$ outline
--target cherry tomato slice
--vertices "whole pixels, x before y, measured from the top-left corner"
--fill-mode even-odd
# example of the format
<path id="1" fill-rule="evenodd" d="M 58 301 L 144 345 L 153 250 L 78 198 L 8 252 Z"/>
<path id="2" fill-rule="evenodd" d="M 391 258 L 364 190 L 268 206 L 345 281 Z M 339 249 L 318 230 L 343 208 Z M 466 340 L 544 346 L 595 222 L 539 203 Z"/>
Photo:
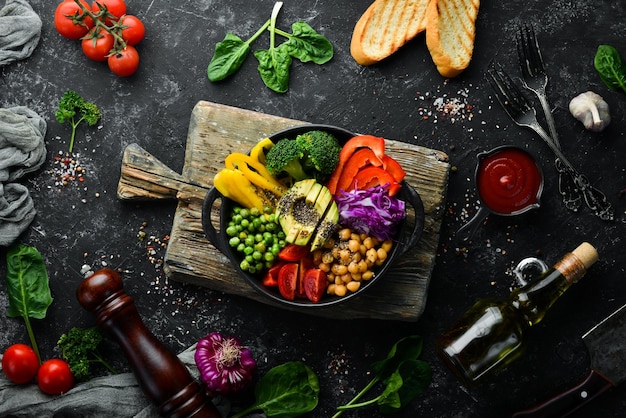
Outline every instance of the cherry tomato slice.
<path id="1" fill-rule="evenodd" d="M 143 23 L 140 19 L 135 16 L 131 15 L 125 15 L 120 18 L 119 22 L 123 27 L 121 34 L 122 38 L 126 41 L 128 45 L 136 45 L 142 41 L 145 35 L 145 27 Z"/>
<path id="2" fill-rule="evenodd" d="M 87 36 L 82 38 L 81 44 L 82 50 L 86 57 L 92 60 L 100 62 L 106 61 L 110 52 L 114 45 L 114 37 L 108 32 L 99 28 L 92 28 Z"/>
<path id="3" fill-rule="evenodd" d="M 262 281 L 264 285 L 270 287 L 274 287 L 278 286 L 278 277 L 280 269 L 288 262 L 283 261 L 279 261 L 272 266 L 265 274 Z"/>
<path id="4" fill-rule="evenodd" d="M 135 73 L 139 65 L 139 55 L 135 47 L 129 45 L 121 51 L 108 57 L 108 65 L 111 71 L 118 76 L 125 77 L 129 76 Z"/>
<path id="5" fill-rule="evenodd" d="M 299 261 L 310 253 L 310 246 L 304 246 L 293 244 L 288 244 L 282 248 L 278 255 L 279 259 L 286 261 L 294 262 Z"/>
<path id="6" fill-rule="evenodd" d="M 51 359 L 44 362 L 39 369 L 37 376 L 38 386 L 45 393 L 51 395 L 60 395 L 70 390 L 74 383 L 74 377 L 68 364 L 68 363 L 60 359 Z"/>
<path id="7" fill-rule="evenodd" d="M 309 256 L 310 252 L 306 256 L 300 259 L 298 273 L 298 280 L 296 284 L 296 288 L 295 297 L 301 299 L 306 299 L 307 297 L 305 290 L 305 286 L 304 281 L 306 271 L 314 267 L 312 259 Z"/>
<path id="8" fill-rule="evenodd" d="M 89 29 L 93 27 L 94 23 L 92 18 L 88 16 L 83 17 L 82 23 L 75 23 L 70 16 L 82 16 L 84 13 L 80 6 L 75 1 L 64 1 L 58 4 L 55 10 L 54 19 L 55 28 L 59 34 L 66 38 L 75 40 L 79 39 L 88 33 Z M 90 10 L 90 5 L 83 0 L 79 2 L 88 10 Z"/>
<path id="9" fill-rule="evenodd" d="M 278 286 L 280 294 L 286 299 L 292 301 L 295 299 L 295 295 L 298 277 L 298 269 L 299 265 L 296 263 L 287 263 L 280 269 L 278 279 Z"/>
<path id="10" fill-rule="evenodd" d="M 321 299 L 325 293 L 327 288 L 327 278 L 326 273 L 322 270 L 316 268 L 312 268 L 307 270 L 304 276 L 304 287 L 307 298 L 314 303 L 318 303 Z"/>
<path id="11" fill-rule="evenodd" d="M 7 348 L 2 358 L 2 369 L 7 378 L 16 384 L 24 384 L 32 381 L 35 377 L 39 369 L 39 360 L 35 352 L 30 346 L 23 344 L 15 344 Z"/>

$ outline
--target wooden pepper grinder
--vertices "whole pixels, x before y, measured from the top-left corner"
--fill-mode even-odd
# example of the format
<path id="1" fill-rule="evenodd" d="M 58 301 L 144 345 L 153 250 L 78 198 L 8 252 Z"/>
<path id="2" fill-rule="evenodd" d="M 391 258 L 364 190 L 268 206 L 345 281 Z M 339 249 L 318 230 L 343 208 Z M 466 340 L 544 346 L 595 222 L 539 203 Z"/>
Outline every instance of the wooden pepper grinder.
<path id="1" fill-rule="evenodd" d="M 148 330 L 140 317 L 133 299 L 124 292 L 122 280 L 114 270 L 104 268 L 81 282 L 77 290 L 77 298 L 82 306 L 96 315 L 97 324 L 115 338 L 124 351 L 143 392 L 157 407 L 161 416 L 176 418 L 190 417 L 199 418 L 221 418 L 219 413 L 199 383 L 193 378 L 184 364 Z"/>

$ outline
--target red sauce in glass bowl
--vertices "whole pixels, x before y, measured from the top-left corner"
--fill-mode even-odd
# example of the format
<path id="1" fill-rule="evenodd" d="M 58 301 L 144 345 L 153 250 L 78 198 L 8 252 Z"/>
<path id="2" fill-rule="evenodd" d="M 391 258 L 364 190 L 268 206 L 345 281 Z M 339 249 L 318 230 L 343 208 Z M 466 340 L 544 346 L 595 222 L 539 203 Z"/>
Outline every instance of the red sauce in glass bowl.
<path id="1" fill-rule="evenodd" d="M 514 214 L 527 209 L 531 206 L 537 206 L 543 183 L 542 174 L 540 169 L 532 156 L 521 149 L 513 147 L 503 147 L 487 155 L 481 160 L 476 173 L 476 179 L 478 191 L 483 204 L 493 212 L 506 215 Z"/>

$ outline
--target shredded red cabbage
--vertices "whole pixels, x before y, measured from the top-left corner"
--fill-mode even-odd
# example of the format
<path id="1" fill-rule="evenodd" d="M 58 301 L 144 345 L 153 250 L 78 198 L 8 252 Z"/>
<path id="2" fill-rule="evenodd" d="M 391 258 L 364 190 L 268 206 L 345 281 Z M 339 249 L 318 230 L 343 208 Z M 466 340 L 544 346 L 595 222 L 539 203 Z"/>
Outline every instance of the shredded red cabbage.
<path id="1" fill-rule="evenodd" d="M 339 212 L 339 222 L 342 226 L 351 228 L 354 232 L 364 233 L 382 240 L 395 239 L 398 225 L 406 216 L 405 207 L 405 202 L 393 196 L 389 196 L 388 191 L 381 185 L 362 190 L 342 191 L 335 197 Z"/>

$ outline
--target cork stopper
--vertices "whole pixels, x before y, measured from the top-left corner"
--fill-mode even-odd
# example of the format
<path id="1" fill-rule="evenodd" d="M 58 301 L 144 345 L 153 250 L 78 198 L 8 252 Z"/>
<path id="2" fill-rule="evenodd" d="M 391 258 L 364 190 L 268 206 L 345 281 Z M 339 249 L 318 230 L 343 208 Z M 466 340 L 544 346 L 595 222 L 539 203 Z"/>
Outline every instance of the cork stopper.
<path id="1" fill-rule="evenodd" d="M 596 250 L 592 245 L 587 242 L 584 242 L 571 252 L 582 262 L 584 266 L 586 270 L 598 260 L 599 256 Z"/>

